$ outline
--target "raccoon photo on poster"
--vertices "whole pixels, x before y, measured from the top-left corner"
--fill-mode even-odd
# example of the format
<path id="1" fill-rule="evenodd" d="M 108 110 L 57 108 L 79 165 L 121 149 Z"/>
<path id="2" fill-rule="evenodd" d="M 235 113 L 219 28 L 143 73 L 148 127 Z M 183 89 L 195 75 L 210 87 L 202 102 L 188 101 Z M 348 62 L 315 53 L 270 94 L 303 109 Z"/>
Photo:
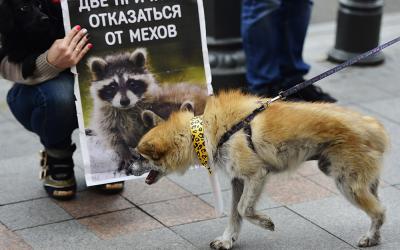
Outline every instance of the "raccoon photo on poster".
<path id="1" fill-rule="evenodd" d="M 154 2 L 155 5 L 158 2 L 154 0 L 110 0 L 114 6 L 121 6 L 135 4 L 135 9 L 126 8 L 123 10 L 118 10 L 106 12 L 95 13 L 88 15 L 88 22 L 91 28 L 98 28 L 107 29 L 104 35 L 104 38 L 107 45 L 111 46 L 117 44 L 123 44 L 126 39 L 131 43 L 167 39 L 176 38 L 178 34 L 177 26 L 171 21 L 182 18 L 182 9 L 180 4 L 176 4 L 159 6 L 160 2 L 155 6 L 137 7 L 137 5 Z M 107 0 L 80 0 L 79 12 L 90 12 L 99 8 L 106 8 L 110 6 Z M 143 27 L 123 29 L 117 29 L 118 26 L 127 25 L 131 26 L 133 24 L 140 25 Z M 114 28 L 110 30 L 106 28 Z"/>

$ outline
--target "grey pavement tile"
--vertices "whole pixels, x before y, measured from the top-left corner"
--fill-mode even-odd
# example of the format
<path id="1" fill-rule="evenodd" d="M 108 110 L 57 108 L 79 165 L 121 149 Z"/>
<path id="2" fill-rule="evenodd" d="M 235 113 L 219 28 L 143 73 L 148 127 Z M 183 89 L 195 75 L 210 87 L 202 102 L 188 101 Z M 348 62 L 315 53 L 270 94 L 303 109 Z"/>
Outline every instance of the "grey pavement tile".
<path id="1" fill-rule="evenodd" d="M 333 236 L 287 209 L 283 208 L 276 208 L 263 211 L 264 214 L 268 214 L 274 222 L 276 231 L 272 232 L 253 225 L 245 220 L 238 240 L 234 243 L 234 249 L 258 250 L 261 249 L 291 249 L 295 250 L 304 249 L 352 249 L 349 245 Z M 221 235 L 226 225 L 227 218 L 218 219 L 183 225 L 172 228 L 173 230 L 196 246 L 201 249 L 209 249 L 209 243 L 217 237 Z"/>
<path id="2" fill-rule="evenodd" d="M 164 250 L 193 250 L 197 248 L 190 243 L 173 232 L 170 229 L 164 228 L 155 230 L 126 235 L 112 239 L 113 240 L 103 241 L 106 249 L 132 249 L 151 250 L 155 249 Z"/>
<path id="3" fill-rule="evenodd" d="M 378 119 L 384 126 L 389 135 L 391 144 L 395 144 L 400 145 L 400 136 L 399 138 L 400 132 L 400 124 L 395 123 L 389 120 L 382 117 L 383 118 L 379 118 L 382 116 L 377 116 Z"/>
<path id="4" fill-rule="evenodd" d="M 157 221 L 140 210 L 135 208 L 130 208 L 132 209 L 128 209 L 105 214 L 79 219 L 78 222 L 88 227 L 87 228 L 91 231 L 96 234 L 99 238 L 104 239 L 111 239 L 123 235 L 131 233 L 137 233 L 145 231 L 148 231 L 164 227 Z"/>
<path id="5" fill-rule="evenodd" d="M 144 179 L 135 180 L 129 181 L 125 183 L 125 187 L 122 196 L 123 196 L 135 204 L 139 205 L 163 201 L 180 198 L 182 197 L 191 196 L 191 194 L 173 182 L 166 178 L 162 178 L 160 181 L 153 185 L 146 184 Z"/>
<path id="6" fill-rule="evenodd" d="M 368 230 L 370 223 L 369 218 L 360 210 L 356 208 L 348 202 L 342 197 L 337 196 L 317 201 L 289 206 L 290 208 L 316 224 L 340 238 L 356 246 L 358 239 Z M 386 223 L 383 225 L 381 234 L 382 236 L 382 244 L 379 249 L 386 249 L 386 245 L 392 246 L 396 244 L 400 246 L 399 229 L 400 219 L 398 211 L 400 211 L 400 190 L 396 189 L 393 187 L 387 187 L 380 190 L 380 198 L 387 210 L 387 214 Z"/>
<path id="7" fill-rule="evenodd" d="M 0 221 L 5 225 L 12 230 L 24 229 L 25 228 L 37 226 L 61 221 L 73 218 L 68 214 L 61 208 L 48 198 L 40 199 L 7 205 L 5 205 L 0 207 Z"/>
<path id="8" fill-rule="evenodd" d="M 388 183 L 393 185 L 394 184 L 400 184 L 400 145 L 396 144 L 393 144 L 389 151 L 385 156 L 384 161 L 384 166 L 382 176 L 383 180 Z"/>
<path id="9" fill-rule="evenodd" d="M 400 124 L 400 98 L 382 98 L 382 100 L 375 101 L 366 103 L 360 103 L 360 106 L 368 109 L 384 117 L 386 117 Z"/>
<path id="10" fill-rule="evenodd" d="M 32 247 L 26 243 L 23 239 L 13 232 L 9 230 L 4 226 L 0 223 L 0 250 L 27 250 L 32 249 Z"/>
<path id="11" fill-rule="evenodd" d="M 39 178 L 40 167 L 39 166 L 39 157 L 37 153 L 24 156 L 12 158 L 4 160 L 0 160 L 0 167 L 2 171 L 0 173 L 0 181 L 2 184 L 0 195 L 0 205 L 34 199 L 38 198 L 47 197 L 47 195 L 43 187 L 42 182 Z M 75 175 L 77 180 L 78 190 L 79 191 L 86 189 L 86 183 L 85 183 L 83 170 L 79 168 L 75 168 Z"/>
<path id="12" fill-rule="evenodd" d="M 184 175 L 172 175 L 168 177 L 171 180 L 187 190 L 192 193 L 198 195 L 212 192 L 211 185 L 209 181 L 209 177 L 207 172 L 205 169 L 201 169 L 195 168 L 197 169 L 191 169 L 187 171 Z M 220 185 L 222 190 L 226 190 L 230 188 L 230 181 L 222 172 L 218 172 L 218 177 L 220 181 Z"/>
<path id="13" fill-rule="evenodd" d="M 260 210 L 277 207 L 281 205 L 278 202 L 274 201 L 268 197 L 266 193 L 263 193 L 260 198 L 260 199 L 257 204 L 256 209 Z M 229 214 L 230 213 L 231 203 L 231 191 L 229 190 L 227 191 L 223 191 L 222 194 L 224 209 L 225 214 Z M 206 194 L 202 195 L 199 195 L 198 197 L 209 204 L 210 206 L 214 206 L 214 198 L 213 194 Z"/>
<path id="14" fill-rule="evenodd" d="M 397 243 L 386 243 L 382 245 L 380 245 L 373 247 L 369 247 L 368 250 L 398 250 L 400 245 L 399 245 L 398 241 Z"/>
<path id="15" fill-rule="evenodd" d="M 338 194 L 339 192 L 333 179 L 334 178 L 329 177 L 323 173 L 315 174 L 317 175 L 307 176 L 306 178 L 319 185 L 322 186 L 327 189 L 333 193 Z"/>
<path id="16" fill-rule="evenodd" d="M 35 153 L 39 152 L 43 147 L 41 145 L 38 137 L 25 129 L 15 121 L 8 121 L 0 124 L 0 161 L 9 158 L 13 158 L 19 156 L 24 156 Z"/>
<path id="17" fill-rule="evenodd" d="M 4 160 L 0 160 L 0 166 L 2 171 L 0 173 L 0 181 L 2 184 L 0 195 L 0 205 L 3 204 L 38 198 L 47 196 L 39 179 L 39 158 L 37 154 L 14 158 Z"/>
<path id="18" fill-rule="evenodd" d="M 369 77 L 371 80 L 364 82 L 367 84 L 375 87 L 392 94 L 394 97 L 400 93 L 400 86 L 398 83 L 398 75 L 393 72 L 398 72 L 398 58 L 400 51 L 397 47 L 393 47 L 384 52 L 385 58 L 385 63 L 376 67 L 366 68 L 369 69 L 365 77 Z"/>
<path id="19" fill-rule="evenodd" d="M 207 220 L 215 218 L 215 210 L 205 202 L 196 197 L 192 196 L 191 197 L 187 197 L 155 203 L 142 205 L 140 207 L 149 214 L 168 227 L 182 224 L 191 223 L 195 221 Z"/>
<path id="20" fill-rule="evenodd" d="M 297 168 L 296 173 L 304 177 L 314 175 L 321 173 L 321 172 L 318 167 L 318 161 L 307 161 L 300 165 L 298 169 Z"/>
<path id="21" fill-rule="evenodd" d="M 91 249 L 144 249 L 152 250 L 155 249 L 168 249 L 172 250 L 197 249 L 187 241 L 183 239 L 178 235 L 166 228 L 143 232 L 130 233 L 128 234 L 123 233 L 119 236 L 110 240 L 101 240 L 84 226 L 76 221 L 68 221 L 59 223 L 22 230 L 17 232 L 23 238 L 36 249 L 62 250 L 65 249 L 80 249 L 84 250 Z"/>
<path id="22" fill-rule="evenodd" d="M 113 195 L 101 194 L 100 192 L 90 191 L 79 192 L 75 199 L 67 201 L 55 201 L 56 203 L 72 216 L 75 218 L 80 218 L 110 212 L 121 210 L 133 207 L 133 205 L 119 195 Z"/>
<path id="23" fill-rule="evenodd" d="M 22 230 L 15 232 L 20 236 L 35 249 L 47 249 L 51 250 L 66 249 L 101 249 L 102 245 L 99 239 L 84 226 L 80 224 L 74 220 L 64 222 L 51 224 L 37 227 Z M 107 249 L 103 247 L 102 249 Z"/>
<path id="24" fill-rule="evenodd" d="M 336 80 L 336 82 L 328 84 L 321 85 L 326 92 L 337 98 L 340 102 L 345 103 L 354 102 L 361 103 L 380 100 L 394 97 L 392 95 L 384 91 L 368 85 L 359 83 L 357 81 L 351 80 L 350 76 L 349 79 L 340 79 Z M 331 78 L 328 82 L 332 82 Z M 338 74 L 342 74 L 342 72 Z M 341 77 L 344 78 L 344 76 Z"/>
<path id="25" fill-rule="evenodd" d="M 300 203 L 308 201 L 322 199 L 334 195 L 329 189 L 317 184 L 302 176 L 296 174 L 292 175 L 282 174 L 278 174 L 276 175 L 272 175 L 270 179 L 266 183 L 264 190 L 272 200 L 279 202 L 281 204 L 293 204 Z"/>

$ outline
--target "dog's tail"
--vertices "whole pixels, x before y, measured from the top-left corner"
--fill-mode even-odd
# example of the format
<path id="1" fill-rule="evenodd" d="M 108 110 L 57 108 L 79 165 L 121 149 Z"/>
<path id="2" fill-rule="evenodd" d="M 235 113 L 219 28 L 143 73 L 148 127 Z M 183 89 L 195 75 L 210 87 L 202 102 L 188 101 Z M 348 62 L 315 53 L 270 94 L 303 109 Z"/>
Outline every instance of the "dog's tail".
<path id="1" fill-rule="evenodd" d="M 372 145 L 376 150 L 382 153 L 386 152 L 388 150 L 390 143 L 389 135 L 388 134 L 382 123 L 381 123 L 376 119 L 370 116 L 363 116 L 363 120 L 364 120 L 366 124 L 368 129 L 367 130 L 368 136 L 370 139 L 370 141 L 374 142 L 374 145 Z"/>

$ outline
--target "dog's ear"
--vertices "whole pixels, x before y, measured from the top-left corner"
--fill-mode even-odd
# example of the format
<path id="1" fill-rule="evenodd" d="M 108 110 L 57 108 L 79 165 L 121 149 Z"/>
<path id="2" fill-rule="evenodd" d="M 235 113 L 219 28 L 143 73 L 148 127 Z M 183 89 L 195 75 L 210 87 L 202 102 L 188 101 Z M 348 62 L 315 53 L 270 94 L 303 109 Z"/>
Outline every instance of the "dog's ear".
<path id="1" fill-rule="evenodd" d="M 97 57 L 92 57 L 88 59 L 87 64 L 89 68 L 92 73 L 92 76 L 95 80 L 100 79 L 101 79 L 107 65 L 107 63 L 104 59 Z"/>
<path id="2" fill-rule="evenodd" d="M 160 123 L 164 121 L 162 118 L 152 111 L 150 110 L 146 110 L 141 113 L 141 117 L 143 122 L 146 127 L 152 128 L 156 126 Z"/>
<path id="3" fill-rule="evenodd" d="M 145 67 L 147 60 L 147 50 L 144 48 L 139 48 L 132 52 L 132 53 L 129 58 L 129 62 L 130 61 L 133 63 L 134 67 L 143 68 Z"/>
<path id="4" fill-rule="evenodd" d="M 187 101 L 183 102 L 180 108 L 180 110 L 185 111 L 185 110 L 190 112 L 194 113 L 194 103 L 191 101 Z"/>
<path id="5" fill-rule="evenodd" d="M 15 23 L 13 15 L 13 11 L 12 6 L 10 6 L 9 0 L 0 0 L 0 32 L 1 34 L 5 34 L 11 32 L 14 28 Z"/>
<path id="6" fill-rule="evenodd" d="M 151 160 L 157 161 L 161 159 L 165 154 L 166 150 L 164 146 L 159 141 L 151 140 L 153 141 L 148 141 L 143 143 L 139 143 L 139 145 L 137 148 L 137 149 L 140 154 L 151 158 Z"/>

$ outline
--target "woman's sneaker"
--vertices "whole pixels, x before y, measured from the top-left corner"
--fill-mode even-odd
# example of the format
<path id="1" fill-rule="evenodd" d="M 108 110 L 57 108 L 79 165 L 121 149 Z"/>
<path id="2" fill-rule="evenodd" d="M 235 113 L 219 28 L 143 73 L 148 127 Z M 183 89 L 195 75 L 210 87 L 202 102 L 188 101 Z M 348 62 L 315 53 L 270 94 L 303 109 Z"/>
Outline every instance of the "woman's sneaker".
<path id="1" fill-rule="evenodd" d="M 40 164 L 42 168 L 40 176 L 43 181 L 44 188 L 50 197 L 61 200 L 67 200 L 71 199 L 75 196 L 76 192 L 76 182 L 73 169 L 74 165 L 72 155 L 76 148 L 76 145 L 71 145 L 68 149 L 62 150 L 45 150 L 41 151 L 41 160 Z"/>

